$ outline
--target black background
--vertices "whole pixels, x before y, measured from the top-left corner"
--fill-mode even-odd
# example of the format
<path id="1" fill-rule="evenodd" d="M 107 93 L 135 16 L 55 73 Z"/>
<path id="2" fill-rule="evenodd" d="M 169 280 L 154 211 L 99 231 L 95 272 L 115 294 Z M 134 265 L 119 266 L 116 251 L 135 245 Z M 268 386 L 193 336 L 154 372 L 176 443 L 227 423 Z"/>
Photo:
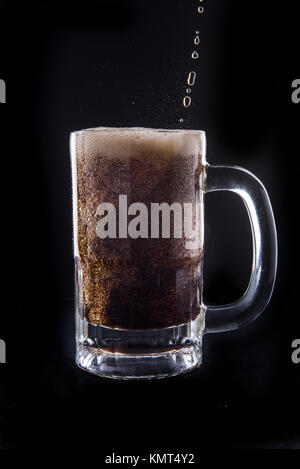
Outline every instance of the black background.
<path id="1" fill-rule="evenodd" d="M 300 448 L 299 412 L 300 366 L 291 362 L 291 342 L 300 336 L 298 297 L 298 259 L 299 121 L 300 105 L 291 103 L 292 81 L 300 76 L 297 2 L 243 2 L 236 0 L 203 0 L 204 14 L 197 14 L 198 0 L 121 0 L 73 2 L 52 0 L 40 2 L 0 1 L 0 76 L 7 84 L 7 104 L 0 105 L 1 135 L 2 303 L 0 321 L 0 336 L 7 344 L 7 364 L 0 366 L 0 448 L 40 447 L 90 448 L 100 464 L 108 453 L 147 455 L 152 450 L 201 453 L 204 449 L 273 448 Z M 198 371 L 181 377 L 149 382 L 119 382 L 93 377 L 77 369 L 74 362 L 73 279 L 71 205 L 71 182 L 68 141 L 70 131 L 96 126 L 121 126 L 178 127 L 180 118 L 184 119 L 183 127 L 207 131 L 209 163 L 235 164 L 248 168 L 263 181 L 270 195 L 278 228 L 279 262 L 277 281 L 273 297 L 263 316 L 244 330 L 204 337 L 204 364 Z M 207 195 L 206 202 L 205 302 L 224 303 L 238 298 L 246 288 L 251 265 L 250 230 L 245 210 L 236 196 L 224 193 Z M 187 111 L 182 108 L 187 72 L 196 68 L 197 82 L 192 92 L 192 105 Z M 195 63 L 190 59 L 195 29 L 200 31 L 199 60 Z"/>

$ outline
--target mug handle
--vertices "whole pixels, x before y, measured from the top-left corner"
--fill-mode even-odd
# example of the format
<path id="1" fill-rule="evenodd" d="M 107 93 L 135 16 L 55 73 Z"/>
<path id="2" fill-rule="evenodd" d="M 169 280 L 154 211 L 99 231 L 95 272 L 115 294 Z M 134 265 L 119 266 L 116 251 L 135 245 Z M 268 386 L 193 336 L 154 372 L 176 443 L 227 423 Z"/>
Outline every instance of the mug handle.
<path id="1" fill-rule="evenodd" d="M 242 297 L 233 303 L 219 306 L 204 305 L 206 313 L 206 324 L 205 333 L 223 332 L 240 328 L 256 319 L 264 310 L 268 304 L 273 291 L 277 268 L 277 238 L 275 222 L 271 204 L 266 190 L 257 177 L 245 169 L 235 166 L 213 166 L 206 164 L 207 170 L 204 191 L 206 193 L 217 191 L 230 191 L 240 195 L 246 207 L 251 225 L 253 249 L 252 269 L 249 283 L 246 291 Z"/>

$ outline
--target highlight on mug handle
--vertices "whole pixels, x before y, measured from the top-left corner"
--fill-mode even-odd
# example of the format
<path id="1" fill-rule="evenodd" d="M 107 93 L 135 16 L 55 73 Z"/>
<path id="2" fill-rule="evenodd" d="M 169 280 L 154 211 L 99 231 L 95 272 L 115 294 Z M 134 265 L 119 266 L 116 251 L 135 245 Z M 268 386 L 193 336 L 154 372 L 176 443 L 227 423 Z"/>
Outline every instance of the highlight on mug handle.
<path id="1" fill-rule="evenodd" d="M 273 292 L 277 268 L 277 238 L 275 222 L 271 204 L 266 190 L 257 177 L 245 169 L 235 166 L 212 166 L 207 163 L 206 170 L 205 193 L 216 191 L 230 191 L 239 195 L 245 204 L 248 214 L 252 233 L 253 257 L 251 274 L 248 286 L 243 296 L 233 303 L 217 306 L 204 305 L 206 312 L 206 333 L 223 332 L 240 328 L 256 319 L 264 310 L 268 304 Z"/>

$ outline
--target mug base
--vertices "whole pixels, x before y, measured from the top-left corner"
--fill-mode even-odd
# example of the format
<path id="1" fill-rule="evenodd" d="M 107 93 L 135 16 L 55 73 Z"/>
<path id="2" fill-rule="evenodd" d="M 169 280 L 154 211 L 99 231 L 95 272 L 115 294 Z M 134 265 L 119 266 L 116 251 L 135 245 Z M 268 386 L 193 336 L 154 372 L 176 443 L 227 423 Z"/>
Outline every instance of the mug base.
<path id="1" fill-rule="evenodd" d="M 142 330 L 129 330 L 113 328 L 91 324 L 84 318 L 77 316 L 77 344 L 76 363 L 82 369 L 95 375 L 118 379 L 151 379 L 178 375 L 192 370 L 200 366 L 202 359 L 202 339 L 204 328 L 204 309 L 200 314 L 190 322 L 167 328 Z"/>
<path id="2" fill-rule="evenodd" d="M 165 352 L 153 353 L 129 353 L 113 352 L 96 347 L 85 345 L 79 345 L 77 349 L 76 362 L 79 367 L 83 370 L 98 376 L 115 379 L 132 380 L 143 380 L 155 379 L 174 376 L 189 372 L 200 366 L 202 361 L 202 351 L 201 346 L 195 344 L 176 349 L 171 349 Z"/>

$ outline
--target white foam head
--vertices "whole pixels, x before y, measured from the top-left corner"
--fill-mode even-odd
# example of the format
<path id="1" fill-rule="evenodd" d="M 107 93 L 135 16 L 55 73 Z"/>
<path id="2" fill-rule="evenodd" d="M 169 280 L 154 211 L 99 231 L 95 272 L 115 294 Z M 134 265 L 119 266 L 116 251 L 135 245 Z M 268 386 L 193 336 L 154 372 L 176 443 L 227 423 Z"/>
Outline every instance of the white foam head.
<path id="1" fill-rule="evenodd" d="M 202 164 L 205 164 L 205 132 L 196 130 L 174 130 L 143 128 L 115 128 L 98 127 L 78 131 L 71 134 L 77 143 L 77 157 L 80 157 L 80 148 L 84 153 L 86 158 L 101 156 L 118 159 L 134 157 L 147 157 L 172 158 L 172 156 L 190 157 L 191 156 L 197 157 Z"/>

